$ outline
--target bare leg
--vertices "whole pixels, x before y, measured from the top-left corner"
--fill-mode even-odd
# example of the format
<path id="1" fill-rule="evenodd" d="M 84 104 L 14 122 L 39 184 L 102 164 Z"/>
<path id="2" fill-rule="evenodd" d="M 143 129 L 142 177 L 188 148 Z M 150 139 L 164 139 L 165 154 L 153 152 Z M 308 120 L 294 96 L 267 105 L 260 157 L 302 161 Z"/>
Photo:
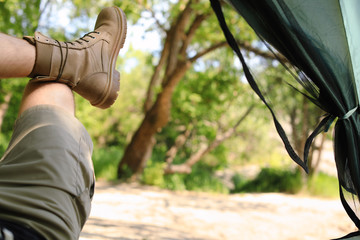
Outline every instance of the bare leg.
<path id="1" fill-rule="evenodd" d="M 34 46 L 30 44 L 25 40 L 14 37 L 1 33 L 0 34 L 0 78 L 24 77 L 28 76 L 31 72 L 33 68 L 35 61 L 36 54 Z"/>
<path id="2" fill-rule="evenodd" d="M 20 108 L 19 114 L 32 107 L 39 105 L 54 105 L 60 107 L 64 109 L 74 116 L 75 112 L 75 108 L 74 97 L 71 89 L 67 85 L 60 83 L 37 83 L 29 82 L 25 90 Z"/>

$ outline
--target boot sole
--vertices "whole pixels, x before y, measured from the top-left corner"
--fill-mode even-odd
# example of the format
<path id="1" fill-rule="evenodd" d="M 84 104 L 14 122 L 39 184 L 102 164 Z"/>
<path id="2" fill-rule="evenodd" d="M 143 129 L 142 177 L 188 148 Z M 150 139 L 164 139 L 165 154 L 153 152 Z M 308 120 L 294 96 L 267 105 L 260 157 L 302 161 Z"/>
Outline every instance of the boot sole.
<path id="1" fill-rule="evenodd" d="M 109 108 L 114 103 L 118 96 L 118 93 L 120 89 L 120 77 L 119 81 L 115 79 L 113 75 L 115 70 L 116 65 L 116 61 L 120 50 L 123 46 L 125 42 L 127 31 L 127 25 L 125 13 L 121 9 L 117 7 L 113 7 L 118 14 L 118 20 L 121 27 L 121 31 L 119 31 L 116 37 L 116 41 L 117 43 L 111 54 L 111 60 L 108 71 L 108 75 L 107 84 L 104 91 L 103 95 L 97 103 L 92 103 L 92 105 L 102 109 Z"/>

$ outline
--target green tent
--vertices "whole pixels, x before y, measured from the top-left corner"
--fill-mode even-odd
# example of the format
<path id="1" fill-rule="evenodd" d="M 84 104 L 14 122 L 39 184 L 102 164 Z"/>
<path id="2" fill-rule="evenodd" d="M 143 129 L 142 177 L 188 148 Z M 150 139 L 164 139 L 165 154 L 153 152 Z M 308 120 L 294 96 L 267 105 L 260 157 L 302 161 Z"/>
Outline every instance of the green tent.
<path id="1" fill-rule="evenodd" d="M 227 27 L 221 8 L 219 0 L 210 0 L 228 42 L 238 56 L 243 66 L 244 72 L 251 86 L 261 99 L 269 108 L 273 116 L 276 128 L 284 143 L 285 147 L 292 159 L 300 165 L 307 171 L 307 155 L 311 144 L 316 135 L 324 131 L 336 120 L 334 143 L 335 159 L 337 168 L 340 190 L 340 198 L 346 211 L 359 230 L 360 228 L 359 212 L 360 180 L 360 113 L 359 109 L 360 85 L 360 0 L 229 0 L 230 4 L 237 10 L 266 44 L 270 45 L 283 55 L 298 69 L 299 77 L 296 78 L 303 88 L 298 90 L 306 93 L 307 97 L 327 113 L 323 119 L 308 138 L 304 151 L 304 156 L 298 156 L 290 144 L 282 127 L 254 79 L 233 37 Z M 346 237 L 359 236 L 359 232 L 352 234 Z"/>

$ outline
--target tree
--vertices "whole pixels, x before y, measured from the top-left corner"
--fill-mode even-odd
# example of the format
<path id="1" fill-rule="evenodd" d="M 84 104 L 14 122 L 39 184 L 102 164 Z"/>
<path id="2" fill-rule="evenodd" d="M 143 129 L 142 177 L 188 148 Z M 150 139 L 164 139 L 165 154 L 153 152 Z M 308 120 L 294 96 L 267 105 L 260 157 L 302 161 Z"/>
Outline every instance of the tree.
<path id="1" fill-rule="evenodd" d="M 171 109 L 171 103 L 173 94 L 180 81 L 184 78 L 187 72 L 192 68 L 194 64 L 206 55 L 220 48 L 227 46 L 221 34 L 218 34 L 219 30 L 216 19 L 214 17 L 207 1 L 190 0 L 188 1 L 180 1 L 175 4 L 171 5 L 170 14 L 166 22 L 171 24 L 162 24 L 157 20 L 158 28 L 162 30 L 164 35 L 163 46 L 158 64 L 154 67 L 154 71 L 150 81 L 144 106 L 144 117 L 142 122 L 136 131 L 127 147 L 118 167 L 118 177 L 123 177 L 130 171 L 134 178 L 141 173 L 147 161 L 150 157 L 156 141 L 155 135 L 163 129 L 169 121 Z M 235 15 L 232 19 L 236 30 L 239 25 L 243 31 L 242 38 L 239 42 L 240 46 L 250 51 L 264 52 L 255 48 L 249 43 L 255 39 L 253 32 L 245 31 L 250 28 Z M 155 99 L 154 98 L 156 91 L 159 91 Z"/>

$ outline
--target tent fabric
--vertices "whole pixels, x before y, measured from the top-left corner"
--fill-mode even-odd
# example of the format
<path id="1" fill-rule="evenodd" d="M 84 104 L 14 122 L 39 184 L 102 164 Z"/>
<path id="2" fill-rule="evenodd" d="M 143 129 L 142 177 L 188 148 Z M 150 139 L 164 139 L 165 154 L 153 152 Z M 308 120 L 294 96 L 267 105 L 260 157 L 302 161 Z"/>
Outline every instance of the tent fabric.
<path id="1" fill-rule="evenodd" d="M 326 130 L 335 119 L 334 152 L 340 188 L 340 198 L 346 211 L 357 227 L 360 228 L 360 223 L 357 210 L 359 205 L 360 183 L 360 117 L 359 113 L 360 79 L 360 30 L 358 26 L 360 22 L 360 17 L 357 12 L 360 8 L 360 1 L 356 0 L 254 0 L 227 0 L 250 25 L 262 40 L 269 44 L 286 57 L 298 70 L 300 74 L 297 79 L 303 88 L 298 90 L 305 92 L 308 98 L 326 112 L 327 116 L 323 119 L 309 137 L 305 146 L 304 155 L 300 157 L 295 153 L 274 113 L 259 89 L 232 35 L 226 25 L 219 0 L 210 0 L 228 42 L 238 56 L 243 66 L 245 75 L 251 86 L 261 99 L 268 107 L 273 116 L 276 128 L 284 143 L 285 147 L 292 159 L 307 170 L 307 155 L 311 144 L 316 135 Z"/>
<path id="2" fill-rule="evenodd" d="M 360 37 L 360 29 L 357 24 L 360 23 L 360 17 L 359 13 L 360 7 L 360 2 L 357 0 L 344 0 L 340 1 L 342 13 L 344 19 L 344 23 L 346 31 L 352 62 L 353 69 L 357 87 L 360 83 L 360 47 L 359 43 Z M 357 90 L 358 96 L 360 96 L 360 88 L 358 87 Z"/>

